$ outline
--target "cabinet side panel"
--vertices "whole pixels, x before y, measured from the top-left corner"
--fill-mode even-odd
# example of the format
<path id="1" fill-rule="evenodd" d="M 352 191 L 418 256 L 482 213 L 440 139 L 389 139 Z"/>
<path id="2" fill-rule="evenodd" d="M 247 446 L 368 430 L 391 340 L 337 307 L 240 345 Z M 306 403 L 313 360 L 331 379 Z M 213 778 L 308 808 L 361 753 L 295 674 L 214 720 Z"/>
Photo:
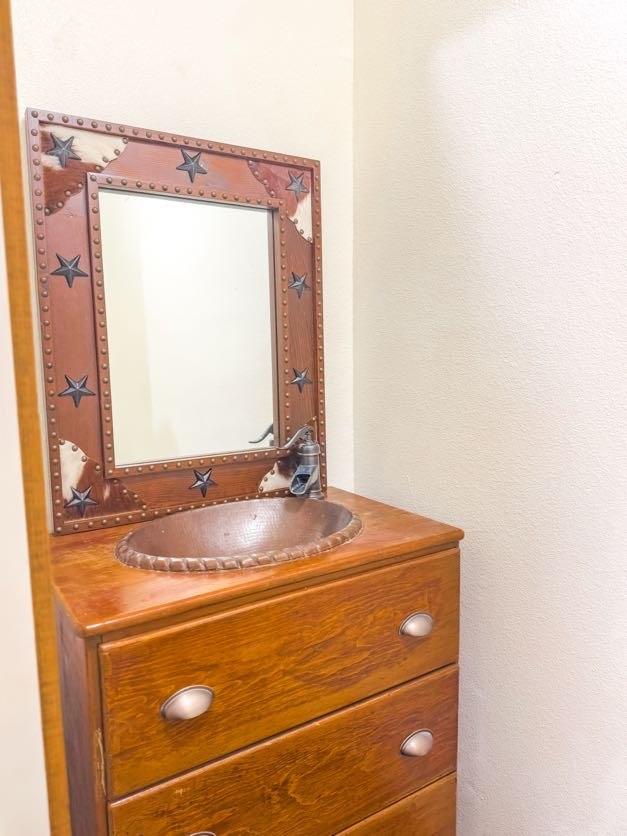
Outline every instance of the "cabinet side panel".
<path id="1" fill-rule="evenodd" d="M 61 669 L 61 683 L 63 714 L 72 828 L 72 836 L 107 836 L 107 827 L 102 744 L 101 715 L 96 645 L 77 636 L 73 631 L 62 609 L 57 605 L 57 624 L 58 646 Z"/>

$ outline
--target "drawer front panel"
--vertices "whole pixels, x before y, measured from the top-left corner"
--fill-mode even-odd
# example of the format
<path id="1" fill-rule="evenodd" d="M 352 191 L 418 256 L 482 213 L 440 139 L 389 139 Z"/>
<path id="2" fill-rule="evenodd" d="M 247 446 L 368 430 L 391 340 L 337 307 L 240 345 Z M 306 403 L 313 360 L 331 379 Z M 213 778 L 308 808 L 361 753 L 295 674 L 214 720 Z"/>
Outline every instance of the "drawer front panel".
<path id="1" fill-rule="evenodd" d="M 318 836 L 337 833 L 455 769 L 457 730 L 457 667 L 450 667 L 266 742 L 262 743 L 184 776 L 109 805 L 113 836 L 183 836 L 207 832 L 220 836 L 250 834 L 292 834 Z M 400 753 L 400 746 L 413 732 L 429 729 L 434 737 L 431 750 L 419 756 L 409 757 Z"/>
<path id="2" fill-rule="evenodd" d="M 452 550 L 325 585 L 220 615 L 100 646 L 106 750 L 110 796 L 117 797 L 147 786 L 382 691 L 457 660 L 458 646 L 458 551 Z M 429 635 L 402 635 L 398 627 L 415 612 L 429 614 L 433 620 Z M 204 712 L 192 719 L 167 721 L 160 711 L 167 699 L 192 686 L 197 690 L 175 698 L 167 709 L 169 716 L 188 716 L 210 701 Z M 423 616 L 418 619 L 417 632 L 426 629 Z"/>
<path id="3" fill-rule="evenodd" d="M 341 832 L 338 836 L 392 836 L 454 836 L 456 831 L 456 775 L 451 774 L 422 789 L 352 827 Z"/>

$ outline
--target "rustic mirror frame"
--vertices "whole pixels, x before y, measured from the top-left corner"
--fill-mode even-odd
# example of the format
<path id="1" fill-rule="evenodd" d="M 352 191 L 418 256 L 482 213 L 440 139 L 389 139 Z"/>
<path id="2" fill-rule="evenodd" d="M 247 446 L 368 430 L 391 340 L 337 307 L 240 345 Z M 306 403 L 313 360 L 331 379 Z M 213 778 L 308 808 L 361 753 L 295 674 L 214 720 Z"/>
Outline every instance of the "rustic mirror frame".
<path id="1" fill-rule="evenodd" d="M 59 534 L 138 522 L 182 510 L 262 495 L 258 490 L 264 476 L 288 453 L 280 448 L 301 425 L 314 423 L 321 446 L 321 479 L 326 490 L 321 244 L 320 171 L 319 161 L 31 108 L 26 113 L 30 191 L 36 255 L 37 298 L 41 337 L 53 530 Z M 98 194 L 100 188 L 156 193 L 240 205 L 261 206 L 273 212 L 275 280 L 274 318 L 276 447 L 226 453 L 208 451 L 204 456 L 116 468 L 113 454 L 107 360 L 106 285 L 100 241 Z M 280 496 L 288 491 L 283 487 L 262 494 Z"/>

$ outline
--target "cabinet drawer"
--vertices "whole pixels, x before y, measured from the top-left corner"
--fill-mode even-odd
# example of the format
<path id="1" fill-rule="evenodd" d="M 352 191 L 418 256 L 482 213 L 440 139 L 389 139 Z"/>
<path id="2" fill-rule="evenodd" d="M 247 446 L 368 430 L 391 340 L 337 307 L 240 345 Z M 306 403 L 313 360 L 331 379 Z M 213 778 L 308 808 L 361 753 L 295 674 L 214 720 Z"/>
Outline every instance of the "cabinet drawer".
<path id="1" fill-rule="evenodd" d="M 458 653 L 458 551 L 451 550 L 285 596 L 217 616 L 100 646 L 106 756 L 110 797 L 116 797 L 160 781 L 455 661 Z M 170 696 L 191 686 L 209 688 L 214 696 L 209 709 L 193 719 L 165 721 L 160 708 Z M 433 618 L 432 631 L 423 638 L 400 634 L 399 627 L 407 616 L 415 612 L 428 612 Z"/>
<path id="2" fill-rule="evenodd" d="M 414 836 L 454 836 L 456 829 L 456 775 L 451 774 L 407 797 L 354 826 L 342 831 L 338 836 Z"/>
<path id="3" fill-rule="evenodd" d="M 218 836 L 249 834 L 292 834 L 318 836 L 337 833 L 455 769 L 457 726 L 457 668 L 451 667 L 373 698 L 166 783 L 109 805 L 113 836 L 183 836 L 211 831 Z M 429 729 L 434 737 L 431 750 L 419 756 L 402 755 L 400 747 L 413 732 Z"/>

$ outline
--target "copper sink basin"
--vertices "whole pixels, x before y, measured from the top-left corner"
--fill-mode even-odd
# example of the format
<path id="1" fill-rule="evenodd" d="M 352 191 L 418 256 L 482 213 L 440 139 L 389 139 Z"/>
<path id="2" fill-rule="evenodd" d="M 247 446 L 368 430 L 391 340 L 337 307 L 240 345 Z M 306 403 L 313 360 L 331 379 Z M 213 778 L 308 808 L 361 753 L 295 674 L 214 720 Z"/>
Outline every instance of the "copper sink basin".
<path id="1" fill-rule="evenodd" d="M 192 510 L 148 523 L 124 537 L 116 547 L 116 556 L 122 563 L 139 568 L 163 571 L 192 572 L 250 568 L 291 561 L 330 550 L 355 537 L 362 528 L 361 520 L 344 506 L 330 501 L 294 498 L 268 498 L 236 502 Z"/>

